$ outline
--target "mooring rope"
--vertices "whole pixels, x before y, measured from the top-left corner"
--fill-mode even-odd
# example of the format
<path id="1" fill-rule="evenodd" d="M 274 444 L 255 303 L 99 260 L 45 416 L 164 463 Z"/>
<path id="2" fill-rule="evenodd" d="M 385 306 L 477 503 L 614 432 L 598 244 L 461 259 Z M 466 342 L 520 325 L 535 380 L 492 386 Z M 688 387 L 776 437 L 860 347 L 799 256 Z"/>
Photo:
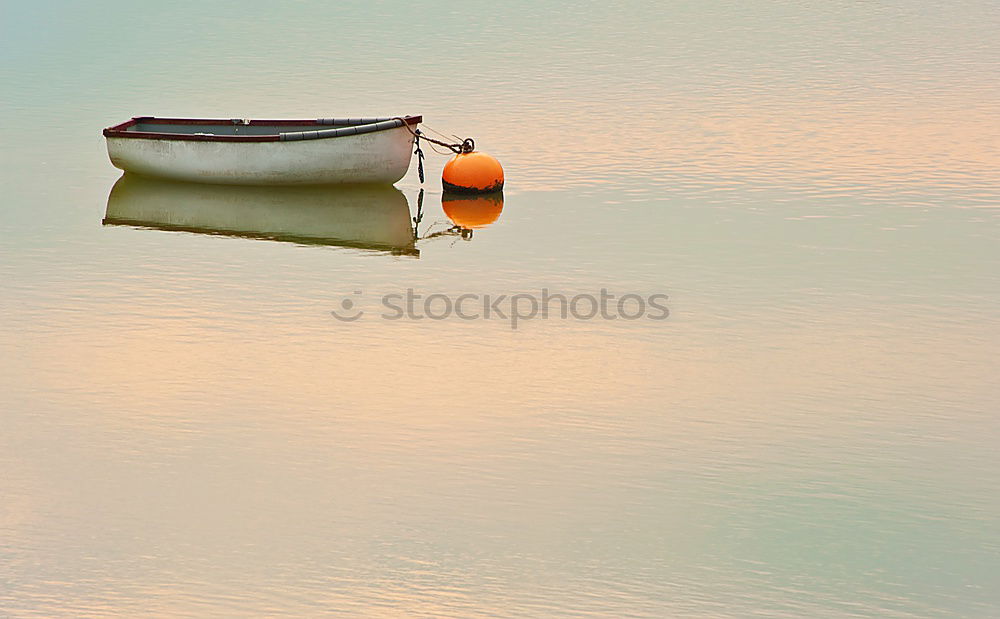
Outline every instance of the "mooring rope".
<path id="1" fill-rule="evenodd" d="M 472 152 L 475 148 L 475 144 L 473 138 L 466 138 L 460 143 L 450 143 L 428 137 L 417 129 L 415 130 L 411 128 L 404 118 L 399 117 L 395 118 L 403 122 L 403 126 L 417 138 L 422 139 L 430 143 L 439 145 L 448 148 L 455 154 L 459 154 Z M 434 131 L 441 135 L 440 132 Z"/>
<path id="2" fill-rule="evenodd" d="M 424 183 L 425 178 L 423 161 L 425 156 L 423 151 L 420 147 L 420 140 L 422 139 L 429 143 L 434 151 L 439 154 L 445 154 L 433 147 L 437 145 L 448 148 L 452 153 L 459 154 L 469 153 L 475 150 L 475 141 L 471 138 L 467 138 L 458 143 L 450 143 L 428 137 L 419 129 L 412 129 L 406 119 L 397 116 L 394 120 L 400 120 L 402 124 L 414 137 L 415 148 L 414 153 L 417 157 L 418 161 L 418 174 L 421 183 Z M 425 125 L 426 128 L 444 137 L 448 137 L 441 133 Z"/>
<path id="3" fill-rule="evenodd" d="M 447 135 L 433 128 L 428 125 L 424 124 L 424 128 L 429 131 L 439 136 L 443 139 L 450 139 L 452 140 L 461 141 L 461 138 L 456 135 L 452 134 L 451 135 Z"/>
<path id="4" fill-rule="evenodd" d="M 429 144 L 431 150 L 437 154 L 442 155 L 448 155 L 454 152 L 450 150 L 443 150 L 438 146 L 434 144 Z"/>

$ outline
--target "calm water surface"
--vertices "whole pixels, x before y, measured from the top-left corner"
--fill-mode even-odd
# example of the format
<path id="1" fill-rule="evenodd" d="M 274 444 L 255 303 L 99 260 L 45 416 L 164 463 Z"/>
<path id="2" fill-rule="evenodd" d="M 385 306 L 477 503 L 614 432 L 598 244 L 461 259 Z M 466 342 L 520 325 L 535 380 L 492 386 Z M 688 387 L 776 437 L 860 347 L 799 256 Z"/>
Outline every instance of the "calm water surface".
<path id="1" fill-rule="evenodd" d="M 1000 9 L 995 2 L 638 2 L 540 6 L 529 2 L 206 3 L 183 1 L 140 6 L 124 1 L 6 3 L 0 18 L 0 616 L 747 617 L 990 617 L 1000 615 L 1000 384 L 996 374 L 1000 327 Z M 125 180 L 108 162 L 100 129 L 132 116 L 303 117 L 409 114 L 444 132 L 474 136 L 508 171 L 506 199 L 486 215 L 443 205 L 437 179 L 446 157 L 431 154 L 418 241 L 409 237 L 420 186 L 415 174 L 359 202 L 341 192 L 222 192 Z M 668 294 L 668 320 L 474 320 L 383 320 L 378 299 L 410 288 L 422 294 L 610 293 Z M 447 234 L 449 215 L 497 220 L 465 239 Z M 345 297 L 366 314 L 354 323 L 333 318 Z"/>

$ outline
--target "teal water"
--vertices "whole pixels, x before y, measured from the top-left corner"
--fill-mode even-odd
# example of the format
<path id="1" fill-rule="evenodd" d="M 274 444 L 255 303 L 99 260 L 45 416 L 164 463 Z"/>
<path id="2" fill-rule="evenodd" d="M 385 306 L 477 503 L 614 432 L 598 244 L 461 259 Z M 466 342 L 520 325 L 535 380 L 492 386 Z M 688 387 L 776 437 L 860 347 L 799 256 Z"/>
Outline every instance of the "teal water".
<path id="1" fill-rule="evenodd" d="M 0 615 L 9 616 L 806 617 L 990 617 L 1000 615 L 1000 386 L 996 374 L 1000 327 L 1000 44 L 1000 9 L 992 2 L 581 3 L 571 7 L 525 3 L 174 3 L 146 6 L 110 2 L 3 5 L 0 16 Z M 288 118 L 422 114 L 433 129 L 476 139 L 508 172 L 502 211 L 443 205 L 438 178 L 446 157 L 430 153 L 417 241 L 408 241 L 420 187 L 415 171 L 359 208 L 341 193 L 215 192 L 123 182 L 107 158 L 100 129 L 139 114 L 167 116 Z M 544 319 L 383 319 L 384 294 L 599 294 L 602 287 L 614 294 L 668 295 L 666 320 Z M 465 237 L 451 233 L 456 218 L 496 218 Z M 334 318 L 346 298 L 364 315 L 353 323 Z"/>

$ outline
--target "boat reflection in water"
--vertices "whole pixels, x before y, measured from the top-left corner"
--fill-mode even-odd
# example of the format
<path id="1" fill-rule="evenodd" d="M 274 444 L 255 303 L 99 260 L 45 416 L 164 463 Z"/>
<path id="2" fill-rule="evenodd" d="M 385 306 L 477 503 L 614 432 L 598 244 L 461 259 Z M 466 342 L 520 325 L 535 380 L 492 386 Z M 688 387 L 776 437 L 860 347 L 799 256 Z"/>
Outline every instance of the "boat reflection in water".
<path id="1" fill-rule="evenodd" d="M 176 182 L 125 174 L 115 184 L 108 199 L 104 225 L 120 225 L 167 230 L 344 247 L 386 252 L 396 255 L 418 256 L 407 199 L 399 190 L 389 185 L 356 185 L 286 187 L 268 186 L 227 186 Z"/>
<path id="2" fill-rule="evenodd" d="M 464 240 L 471 240 L 474 231 L 487 227 L 495 222 L 501 215 L 504 203 L 503 193 L 499 192 L 483 195 L 468 195 L 445 192 L 442 196 L 442 209 L 453 225 L 446 230 L 432 233 L 426 233 L 420 239 L 428 239 L 443 236 L 459 236 Z M 419 223 L 422 209 L 418 209 L 418 215 L 414 222 Z"/>

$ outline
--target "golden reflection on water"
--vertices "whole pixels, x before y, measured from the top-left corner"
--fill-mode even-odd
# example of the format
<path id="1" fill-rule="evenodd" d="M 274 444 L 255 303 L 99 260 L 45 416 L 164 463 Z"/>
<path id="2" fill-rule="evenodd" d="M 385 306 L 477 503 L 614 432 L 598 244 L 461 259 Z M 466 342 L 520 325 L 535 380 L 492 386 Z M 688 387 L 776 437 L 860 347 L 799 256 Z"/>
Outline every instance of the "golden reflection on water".
<path id="1" fill-rule="evenodd" d="M 630 110 L 630 120 L 596 131 L 578 120 L 596 114 L 587 105 L 575 110 L 572 101 L 560 116 L 547 119 L 548 110 L 524 110 L 533 131 L 490 135 L 494 128 L 486 127 L 482 143 L 502 144 L 509 153 L 510 187 L 519 190 L 550 190 L 558 187 L 607 184 L 612 179 L 638 174 L 655 178 L 651 182 L 664 186 L 677 186 L 676 175 L 691 175 L 692 186 L 702 186 L 708 177 L 715 182 L 825 182 L 862 192 L 885 193 L 903 185 L 940 187 L 942 182 L 979 182 L 986 186 L 1000 171 L 1000 151 L 996 121 L 1000 108 L 995 102 L 937 102 L 933 107 L 891 94 L 841 100 L 827 95 L 748 103 L 737 93 L 720 92 L 709 101 L 693 98 L 673 97 L 670 101 L 638 100 Z"/>
<path id="2" fill-rule="evenodd" d="M 555 408 L 567 414 L 603 404 L 619 412 L 605 419 L 590 416 L 585 423 L 613 435 L 629 426 L 621 420 L 642 418 L 662 430 L 665 424 L 682 423 L 669 432 L 682 434 L 687 445 L 709 440 L 751 411 L 763 410 L 778 399 L 827 391 L 847 398 L 852 388 L 876 389 L 886 376 L 886 349 L 909 361 L 905 372 L 896 371 L 897 389 L 918 389 L 930 374 L 942 385 L 974 387 L 989 376 L 988 352 L 973 338 L 961 351 L 969 361 L 960 372 L 934 356 L 935 336 L 921 331 L 922 320 L 901 321 L 890 329 L 856 324 L 856 316 L 830 317 L 822 306 L 798 319 L 803 326 L 758 324 L 757 332 L 732 343 L 723 334 L 671 335 L 679 326 L 666 324 L 658 334 L 621 328 L 610 342 L 604 324 L 582 321 L 522 327 L 529 335 L 495 348 L 491 342 L 506 325 L 444 321 L 428 327 L 426 322 L 389 323 L 376 320 L 341 325 L 308 310 L 261 320 L 253 316 L 232 315 L 225 330 L 215 312 L 196 309 L 181 321 L 160 321 L 173 292 L 135 282 L 129 286 L 134 298 L 127 325 L 76 325 L 63 338 L 29 337 L 31 345 L 19 365 L 6 364 L 6 373 L 28 380 L 32 366 L 56 366 L 56 371 L 33 378 L 37 385 L 67 402 L 91 403 L 100 413 L 87 419 L 142 433 L 174 435 L 177 422 L 197 427 L 224 418 L 294 436 L 311 427 L 304 440 L 342 431 L 341 423 L 390 436 L 405 427 L 435 429 L 435 443 L 496 441 L 489 433 L 472 437 L 471 429 L 486 421 L 503 425 L 516 418 L 520 430 L 553 421 L 535 417 L 539 410 Z M 227 407 L 206 409 L 200 404 L 208 395 L 226 398 Z M 685 411 L 713 411 L 712 424 L 704 426 Z M 799 416 L 801 410 L 769 411 L 775 424 L 782 415 Z M 751 441 L 768 441 L 768 427 L 761 426 Z M 373 442 L 367 450 L 397 449 L 399 445 Z M 656 411 L 664 402 L 673 402 L 677 409 Z M 115 407 L 99 407 L 113 393 Z"/>

